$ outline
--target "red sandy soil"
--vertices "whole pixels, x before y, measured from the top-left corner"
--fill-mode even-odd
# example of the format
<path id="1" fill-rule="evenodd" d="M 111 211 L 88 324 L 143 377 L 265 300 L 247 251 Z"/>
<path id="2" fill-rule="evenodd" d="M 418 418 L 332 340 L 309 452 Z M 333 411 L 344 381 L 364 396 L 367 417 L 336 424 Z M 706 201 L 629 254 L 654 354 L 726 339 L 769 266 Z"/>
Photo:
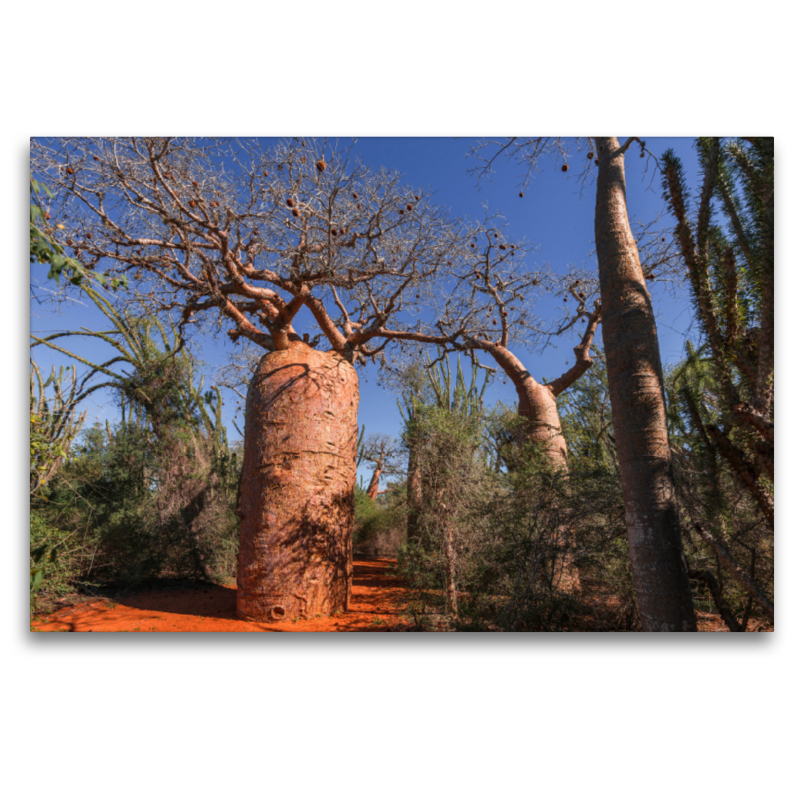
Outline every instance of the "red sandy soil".
<path id="1" fill-rule="evenodd" d="M 37 631 L 105 632 L 215 632 L 224 631 L 247 632 L 284 631 L 311 632 L 362 631 L 398 631 L 408 628 L 408 622 L 401 618 L 405 595 L 400 580 L 390 574 L 397 562 L 392 559 L 378 559 L 369 561 L 354 561 L 354 572 L 350 610 L 339 615 L 276 623 L 253 623 L 239 619 L 236 614 L 236 596 L 235 583 L 226 586 L 208 585 L 195 588 L 165 589 L 142 592 L 117 601 L 103 599 L 66 607 L 50 615 L 32 620 L 31 629 Z"/>
<path id="2" fill-rule="evenodd" d="M 200 584 L 190 587 L 151 590 L 115 599 L 97 599 L 66 606 L 51 614 L 33 619 L 30 626 L 33 631 L 110 632 L 304 632 L 401 631 L 413 628 L 410 620 L 402 615 L 408 598 L 400 579 L 393 576 L 396 559 L 354 560 L 354 574 L 350 610 L 339 615 L 276 623 L 254 623 L 239 619 L 236 614 L 236 582 L 226 585 Z M 585 599 L 595 611 L 596 619 L 586 618 L 577 628 L 587 630 L 613 629 L 618 610 L 618 598 L 591 592 Z M 697 611 L 698 630 L 705 632 L 728 632 L 719 615 Z M 750 620 L 748 631 L 770 631 L 775 627 L 762 621 Z"/>

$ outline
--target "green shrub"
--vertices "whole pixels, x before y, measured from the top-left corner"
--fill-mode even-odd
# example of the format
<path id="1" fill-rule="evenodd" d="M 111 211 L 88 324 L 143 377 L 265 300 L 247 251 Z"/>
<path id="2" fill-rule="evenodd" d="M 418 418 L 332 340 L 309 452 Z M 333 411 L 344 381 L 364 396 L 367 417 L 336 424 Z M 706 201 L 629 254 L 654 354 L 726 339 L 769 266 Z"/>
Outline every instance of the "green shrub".
<path id="1" fill-rule="evenodd" d="M 355 522 L 353 534 L 353 544 L 354 552 L 372 556 L 392 556 L 397 554 L 406 536 L 407 514 L 404 491 L 396 489 L 387 495 L 381 495 L 379 500 L 371 500 L 363 489 L 357 486 L 355 496 Z"/>

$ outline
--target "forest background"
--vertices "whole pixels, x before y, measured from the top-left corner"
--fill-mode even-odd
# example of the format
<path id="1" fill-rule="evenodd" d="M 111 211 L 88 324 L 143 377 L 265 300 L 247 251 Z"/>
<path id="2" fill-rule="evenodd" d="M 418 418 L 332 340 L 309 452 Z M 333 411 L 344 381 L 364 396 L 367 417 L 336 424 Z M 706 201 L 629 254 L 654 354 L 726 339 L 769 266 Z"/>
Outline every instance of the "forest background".
<path id="1" fill-rule="evenodd" d="M 150 775 L 159 775 L 162 788 L 203 796 L 226 791 L 241 780 L 263 781 L 254 769 L 267 745 L 272 748 L 270 787 L 288 787 L 312 756 L 321 779 L 342 768 L 342 753 L 329 749 L 330 737 L 359 746 L 359 766 L 347 791 L 357 795 L 382 781 L 389 796 L 405 795 L 424 776 L 430 790 L 502 796 L 531 783 L 531 763 L 550 765 L 535 778 L 535 791 L 585 788 L 602 797 L 720 793 L 733 797 L 782 793 L 793 739 L 783 724 L 797 713 L 797 689 L 791 678 L 798 640 L 790 625 L 798 596 L 788 583 L 797 551 L 787 504 L 778 501 L 780 559 L 775 582 L 787 629 L 760 642 L 673 642 L 513 640 L 442 643 L 429 640 L 283 642 L 168 640 L 123 638 L 41 643 L 25 638 L 27 594 L 18 568 L 25 556 L 23 385 L 27 375 L 27 270 L 13 270 L 5 329 L 15 389 L 4 394 L 6 428 L 11 430 L 14 458 L 6 461 L 5 483 L 14 551 L 6 561 L 5 608 L 13 612 L 4 630 L 12 670 L 6 682 L 15 738 L 24 741 L 14 778 L 49 769 L 39 790 L 58 789 L 63 797 L 91 794 L 126 772 L 132 747 L 146 733 Z M 403 12 L 343 8 L 334 20 L 325 8 L 306 3 L 303 26 L 290 8 L 259 19 L 264 41 L 250 54 L 233 44 L 215 48 L 218 19 L 159 13 L 155 34 L 148 3 L 132 14 L 80 2 L 67 8 L 45 3 L 17 27 L 35 38 L 5 55 L 7 73 L 26 62 L 29 79 L 16 81 L 4 149 L 8 166 L 3 209 L 16 228 L 12 264 L 23 265 L 22 226 L 27 201 L 27 136 L 68 131 L 96 134 L 124 131 L 228 132 L 240 123 L 247 133 L 443 135 L 549 129 L 562 133 L 607 129 L 686 136 L 702 132 L 775 134 L 780 177 L 777 186 L 778 406 L 790 409 L 794 386 L 787 367 L 792 297 L 796 292 L 787 227 L 797 208 L 790 190 L 799 160 L 791 148 L 791 30 L 773 3 L 745 15 L 744 4 L 730 4 L 724 20 L 687 2 L 647 11 L 634 8 L 601 13 L 587 3 L 571 7 L 571 14 L 541 9 L 485 22 L 486 9 L 478 5 L 420 16 L 413 2 Z M 777 452 L 781 486 L 793 484 L 789 458 L 797 426 L 787 415 L 789 435 Z M 396 777 L 395 762 L 407 762 L 409 750 L 425 753 L 427 766 Z M 74 770 L 78 742 L 92 745 L 92 772 Z M 233 717 L 241 733 L 209 735 L 209 726 L 222 716 Z M 140 773 L 115 791 L 122 798 L 143 792 L 146 778 Z M 214 53 L 215 68 L 201 73 L 202 42 Z M 284 735 L 274 739 L 259 722 L 269 716 Z M 277 44 L 287 29 L 301 29 L 303 58 L 296 37 Z M 205 768 L 179 773 L 170 768 L 179 760 Z M 150 58 L 121 56 L 139 53 L 139 39 L 148 40 Z M 474 741 L 492 733 L 476 760 Z M 174 727 L 158 725 L 166 708 Z M 344 33 L 361 44 L 343 48 Z M 417 53 L 436 53 L 435 66 Z M 247 719 L 238 712 L 246 697 Z"/>

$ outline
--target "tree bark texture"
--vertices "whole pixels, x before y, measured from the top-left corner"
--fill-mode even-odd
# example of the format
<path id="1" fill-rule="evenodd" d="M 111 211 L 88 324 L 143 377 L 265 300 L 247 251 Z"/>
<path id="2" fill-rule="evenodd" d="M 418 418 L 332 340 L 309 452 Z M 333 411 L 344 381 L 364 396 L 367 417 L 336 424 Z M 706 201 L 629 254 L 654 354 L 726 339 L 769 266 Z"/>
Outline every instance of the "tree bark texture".
<path id="1" fill-rule="evenodd" d="M 668 437 L 662 369 L 654 313 L 627 215 L 624 152 L 615 137 L 596 137 L 599 162 L 595 217 L 595 233 L 603 315 L 603 336 L 607 359 L 613 423 L 618 449 L 630 553 L 639 613 L 646 631 L 696 631 L 696 625 L 689 582 L 684 561 Z"/>
<path id="2" fill-rule="evenodd" d="M 286 349 L 264 355 L 250 383 L 246 406 L 245 446 L 239 504 L 241 527 L 238 573 L 237 612 L 244 620 L 267 621 L 347 611 L 352 577 L 352 535 L 356 473 L 358 379 L 354 368 L 336 352 L 319 352 L 297 340 Z"/>
<path id="3" fill-rule="evenodd" d="M 488 343 L 483 349 L 490 353 L 512 382 L 517 392 L 519 405 L 518 414 L 526 420 L 523 434 L 526 441 L 540 445 L 547 459 L 555 469 L 567 469 L 567 446 L 562 431 L 556 401 L 556 393 L 548 386 L 540 384 L 533 378 L 520 360 L 507 348 L 500 345 Z"/>
<path id="4" fill-rule="evenodd" d="M 539 445 L 554 469 L 567 470 L 567 446 L 562 431 L 555 396 L 549 387 L 538 383 L 529 375 L 516 386 L 519 403 L 519 415 L 526 419 L 525 437 L 528 442 Z"/>

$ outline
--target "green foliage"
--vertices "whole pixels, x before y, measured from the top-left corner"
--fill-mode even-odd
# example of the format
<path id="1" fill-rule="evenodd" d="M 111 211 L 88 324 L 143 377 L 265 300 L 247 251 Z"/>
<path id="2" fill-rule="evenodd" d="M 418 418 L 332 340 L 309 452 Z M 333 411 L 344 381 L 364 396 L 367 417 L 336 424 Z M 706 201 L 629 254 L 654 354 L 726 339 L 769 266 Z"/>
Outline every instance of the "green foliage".
<path id="1" fill-rule="evenodd" d="M 30 579 L 31 607 L 35 612 L 39 595 L 45 583 L 51 593 L 63 593 L 69 590 L 69 569 L 67 557 L 59 557 L 59 549 L 68 538 L 67 532 L 52 528 L 39 514 L 31 513 Z"/>
<path id="2" fill-rule="evenodd" d="M 53 280 L 59 285 L 61 277 L 65 274 L 70 284 L 79 286 L 87 278 L 95 281 L 102 287 L 108 286 L 114 290 L 127 287 L 127 276 L 123 275 L 115 277 L 109 281 L 102 273 L 87 269 L 76 259 L 66 255 L 65 247 L 56 240 L 56 231 L 64 227 L 58 224 L 54 227 L 49 224 L 50 213 L 46 210 L 42 192 L 49 198 L 54 198 L 48 187 L 31 178 L 30 185 L 30 264 L 39 263 L 49 265 L 48 279 Z"/>
<path id="3" fill-rule="evenodd" d="M 83 432 L 82 439 L 47 492 L 47 502 L 37 503 L 32 510 L 31 534 L 32 548 L 57 546 L 64 538 L 70 542 L 69 559 L 62 549 L 58 558 L 63 568 L 57 573 L 45 570 L 40 589 L 50 598 L 66 593 L 69 586 L 114 582 L 129 588 L 162 577 L 207 577 L 225 581 L 235 574 L 238 545 L 238 520 L 235 511 L 240 459 L 238 453 L 227 451 L 217 465 L 198 463 L 193 470 L 181 474 L 181 485 L 190 485 L 194 496 L 204 492 L 204 504 L 190 516 L 181 495 L 175 503 L 174 468 L 176 453 L 173 441 L 167 448 L 140 417 L 113 427 L 96 425 Z"/>
<path id="4" fill-rule="evenodd" d="M 629 564 L 623 506 L 618 476 L 608 465 L 581 460 L 568 478 L 556 471 L 535 446 L 519 446 L 513 459 L 514 469 L 492 470 L 478 453 L 467 466 L 466 447 L 461 460 L 456 460 L 459 439 L 465 446 L 472 438 L 446 425 L 435 433 L 435 448 L 447 437 L 446 459 L 455 463 L 455 470 L 434 483 L 433 502 L 425 503 L 419 519 L 420 538 L 405 545 L 399 567 L 411 587 L 417 622 L 424 627 L 446 614 L 445 592 L 447 569 L 443 525 L 451 524 L 455 543 L 459 607 L 457 618 L 449 617 L 450 629 L 524 631 L 634 628 L 636 623 L 633 586 Z M 560 587 L 570 564 L 580 568 L 582 595 Z M 587 593 L 613 603 L 615 611 L 603 615 L 580 598 Z M 437 499 L 459 503 L 445 522 Z M 455 491 L 447 492 L 447 485 L 454 485 Z"/>
<path id="5" fill-rule="evenodd" d="M 446 400 L 447 372 L 436 374 L 439 392 L 423 381 L 406 395 L 406 439 L 420 478 L 421 494 L 414 531 L 401 552 L 400 570 L 412 591 L 412 608 L 420 626 L 469 630 L 532 630 L 633 628 L 636 624 L 633 587 L 628 558 L 625 521 L 610 419 L 607 384 L 601 358 L 600 368 L 586 375 L 565 399 L 568 432 L 573 442 L 569 477 L 553 468 L 538 446 L 526 443 L 519 430 L 526 422 L 503 404 L 488 412 L 483 408 L 480 393 L 462 383 L 461 396 L 472 402 Z M 615 615 L 602 617 L 566 587 L 564 579 L 576 566 L 586 587 L 614 603 Z M 457 604 L 447 600 L 454 581 Z"/>
<path id="6" fill-rule="evenodd" d="M 426 363 L 423 369 L 418 368 L 411 371 L 406 377 L 407 388 L 402 392 L 402 402 L 398 399 L 398 407 L 407 428 L 413 427 L 413 417 L 428 408 L 438 408 L 455 415 L 464 417 L 477 423 L 483 416 L 483 396 L 487 387 L 490 374 L 486 369 L 484 373 L 484 380 L 482 386 L 478 386 L 478 373 L 480 366 L 473 362 L 470 383 L 467 387 L 461 364 L 461 358 L 457 359 L 455 381 L 453 377 L 450 363 L 443 350 L 439 349 L 437 359 L 433 363 L 426 355 Z"/>
<path id="7" fill-rule="evenodd" d="M 113 325 L 111 333 L 81 332 L 113 343 L 120 356 L 104 364 L 93 364 L 78 355 L 62 350 L 90 368 L 89 376 L 101 374 L 111 379 L 102 384 L 117 389 L 122 419 L 116 426 L 97 424 L 83 433 L 79 448 L 73 447 L 55 480 L 49 482 L 43 494 L 32 501 L 36 513 L 51 529 L 69 532 L 75 555 L 65 565 L 65 579 L 75 585 L 89 581 L 116 582 L 131 586 L 163 576 L 227 579 L 235 572 L 238 547 L 238 521 L 235 511 L 241 456 L 229 447 L 222 419 L 222 398 L 217 386 L 203 392 L 203 380 L 195 377 L 196 365 L 178 337 L 154 317 L 133 317 L 125 309 L 117 310 L 91 287 L 85 289 Z M 35 577 L 39 590 L 52 597 L 58 587 L 44 572 L 41 578 Z M 121 362 L 128 366 L 128 372 L 111 366 Z M 39 343 L 58 349 L 51 338 Z"/>
<path id="8" fill-rule="evenodd" d="M 617 470 L 618 464 L 611 412 L 610 395 L 604 353 L 598 347 L 592 347 L 594 362 L 591 368 L 557 398 L 558 408 L 564 437 L 568 446 L 570 468 L 574 469 L 580 461 L 589 464 L 600 464 Z"/>
<path id="9" fill-rule="evenodd" d="M 407 512 L 404 492 L 395 490 L 377 500 L 371 500 L 362 487 L 357 486 L 355 493 L 355 522 L 353 536 L 354 551 L 370 555 L 396 555 L 405 537 Z"/>
<path id="10" fill-rule="evenodd" d="M 470 529 L 466 523 L 474 499 L 480 495 L 482 485 L 490 476 L 482 446 L 483 421 L 476 404 L 470 402 L 448 403 L 440 393 L 429 406 L 418 400 L 412 407 L 414 411 L 407 424 L 405 436 L 413 453 L 421 491 L 418 505 L 410 510 L 414 513 L 414 525 L 401 561 L 402 569 L 412 588 L 423 593 L 443 591 L 450 607 L 450 613 L 454 613 L 457 591 L 470 581 L 469 572 L 472 562 L 462 557 L 473 546 L 479 531 Z"/>

